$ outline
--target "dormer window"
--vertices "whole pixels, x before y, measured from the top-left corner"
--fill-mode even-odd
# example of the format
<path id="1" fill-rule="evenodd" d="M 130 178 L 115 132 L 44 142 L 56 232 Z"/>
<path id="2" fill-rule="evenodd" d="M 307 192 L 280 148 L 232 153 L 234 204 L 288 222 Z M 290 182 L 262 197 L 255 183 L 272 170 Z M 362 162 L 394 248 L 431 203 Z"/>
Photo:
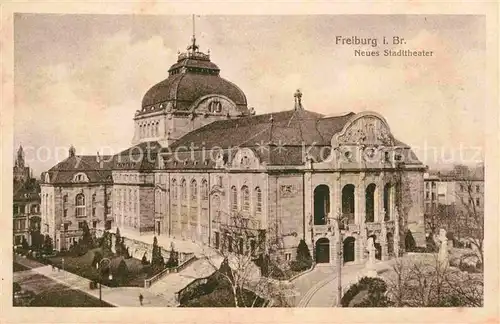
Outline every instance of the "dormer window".
<path id="1" fill-rule="evenodd" d="M 209 111 L 213 113 L 218 113 L 222 112 L 222 105 L 220 101 L 219 100 L 215 100 L 211 102 L 210 101 L 209 107 Z"/>
<path id="2" fill-rule="evenodd" d="M 86 174 L 84 173 L 76 173 L 73 178 L 73 182 L 88 182 L 89 180 Z"/>

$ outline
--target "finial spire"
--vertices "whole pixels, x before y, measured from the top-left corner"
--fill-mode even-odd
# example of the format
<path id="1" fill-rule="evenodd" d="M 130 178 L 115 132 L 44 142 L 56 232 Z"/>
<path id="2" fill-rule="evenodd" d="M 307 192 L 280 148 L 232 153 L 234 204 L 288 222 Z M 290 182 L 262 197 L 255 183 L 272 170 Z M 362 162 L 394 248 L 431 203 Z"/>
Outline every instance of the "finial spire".
<path id="1" fill-rule="evenodd" d="M 195 27 L 195 16 L 193 13 L 192 18 L 192 26 L 193 30 L 192 39 L 192 43 L 187 49 L 193 53 L 197 52 L 198 48 L 198 47 L 196 44 Z"/>
<path id="2" fill-rule="evenodd" d="M 294 95 L 295 101 L 295 110 L 303 109 L 302 106 L 301 101 L 302 95 L 302 91 L 301 93 L 300 89 L 297 89 Z"/>

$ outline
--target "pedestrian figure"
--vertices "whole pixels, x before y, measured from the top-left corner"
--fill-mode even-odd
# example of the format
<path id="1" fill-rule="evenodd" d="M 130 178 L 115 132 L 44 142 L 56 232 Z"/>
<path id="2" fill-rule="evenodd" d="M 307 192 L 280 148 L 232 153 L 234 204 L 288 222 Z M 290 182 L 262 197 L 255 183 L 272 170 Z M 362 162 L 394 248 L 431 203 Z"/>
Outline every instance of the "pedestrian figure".
<path id="1" fill-rule="evenodd" d="M 143 303 L 143 298 L 144 298 L 142 294 L 140 294 L 139 297 L 140 304 L 142 307 Z"/>

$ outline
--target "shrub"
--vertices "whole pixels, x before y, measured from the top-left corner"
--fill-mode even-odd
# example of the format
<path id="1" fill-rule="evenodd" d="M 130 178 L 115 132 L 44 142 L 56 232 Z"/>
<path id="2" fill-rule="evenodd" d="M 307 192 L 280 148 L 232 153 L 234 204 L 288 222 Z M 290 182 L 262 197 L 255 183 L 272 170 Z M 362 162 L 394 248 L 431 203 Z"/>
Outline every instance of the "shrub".
<path id="1" fill-rule="evenodd" d="M 386 283 L 381 278 L 362 277 L 359 282 L 352 285 L 344 295 L 341 300 L 342 307 L 387 307 L 391 304 L 389 299 L 385 296 L 387 289 Z M 356 297 L 361 294 L 361 301 L 357 302 Z"/>

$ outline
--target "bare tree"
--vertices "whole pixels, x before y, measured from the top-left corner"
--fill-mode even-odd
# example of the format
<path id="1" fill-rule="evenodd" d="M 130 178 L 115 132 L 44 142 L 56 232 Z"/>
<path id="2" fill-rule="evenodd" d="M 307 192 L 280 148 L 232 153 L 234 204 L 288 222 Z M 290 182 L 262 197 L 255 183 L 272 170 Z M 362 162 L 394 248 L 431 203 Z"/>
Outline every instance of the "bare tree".
<path id="1" fill-rule="evenodd" d="M 204 255 L 208 262 L 226 282 L 230 286 L 235 307 L 256 307 L 261 300 L 271 301 L 279 301 L 282 305 L 286 306 L 285 290 L 290 289 L 283 282 L 271 279 L 276 271 L 284 271 L 277 264 L 271 260 L 269 254 L 276 255 L 282 244 L 279 233 L 279 226 L 270 226 L 267 231 L 262 230 L 256 220 L 243 211 L 237 211 L 230 214 L 220 214 L 214 222 L 218 223 L 220 233 L 224 233 L 222 237 L 222 243 L 219 249 L 206 249 Z M 253 298 L 249 299 L 249 290 L 255 294 Z"/>
<path id="2" fill-rule="evenodd" d="M 484 264 L 483 241 L 484 243 L 484 211 L 478 206 L 474 192 L 474 188 L 475 178 L 474 174 L 468 174 L 457 179 L 461 189 L 464 189 L 464 192 L 458 193 L 456 195 L 458 201 L 461 207 L 455 214 L 455 228 L 457 233 L 462 237 L 466 238 L 475 248 L 477 254 L 480 259 L 482 264 Z"/>
<path id="3" fill-rule="evenodd" d="M 394 301 L 396 307 L 423 307 L 468 306 L 477 307 L 482 305 L 483 299 L 483 293 L 482 274 L 472 274 L 463 272 L 458 269 L 445 266 L 437 260 L 437 254 L 430 260 L 413 260 L 398 258 L 393 266 L 391 275 L 387 275 L 388 291 L 390 299 Z"/>

